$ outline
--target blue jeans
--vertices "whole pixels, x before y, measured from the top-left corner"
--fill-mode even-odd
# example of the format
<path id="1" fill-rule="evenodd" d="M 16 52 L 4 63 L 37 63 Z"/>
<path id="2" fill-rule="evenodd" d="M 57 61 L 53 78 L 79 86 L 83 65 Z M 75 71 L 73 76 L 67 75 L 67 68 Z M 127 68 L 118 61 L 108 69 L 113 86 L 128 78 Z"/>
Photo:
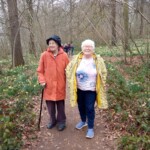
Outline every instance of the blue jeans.
<path id="1" fill-rule="evenodd" d="M 86 122 L 87 119 L 87 121 L 89 130 L 90 128 L 91 130 L 94 126 L 95 112 L 94 106 L 96 99 L 96 92 L 94 91 L 83 91 L 79 89 L 77 91 L 77 95 L 78 99 L 77 97 L 78 107 L 79 111 L 81 120 L 84 122 Z"/>

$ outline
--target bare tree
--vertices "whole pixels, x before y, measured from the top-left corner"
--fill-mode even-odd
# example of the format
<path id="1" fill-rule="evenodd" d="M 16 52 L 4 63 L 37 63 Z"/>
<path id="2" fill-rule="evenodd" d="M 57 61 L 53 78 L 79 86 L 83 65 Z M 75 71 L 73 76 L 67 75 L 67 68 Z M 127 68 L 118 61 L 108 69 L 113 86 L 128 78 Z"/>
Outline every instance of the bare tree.
<path id="1" fill-rule="evenodd" d="M 24 61 L 22 53 L 22 50 L 20 36 L 20 30 L 18 18 L 17 0 L 7 0 L 8 7 L 9 19 L 10 26 L 11 32 L 11 38 L 10 36 L 11 40 L 12 54 L 12 65 L 13 67 L 21 65 L 24 65 Z"/>
<path id="2" fill-rule="evenodd" d="M 8 16 L 7 18 L 7 12 L 6 12 L 4 0 L 1 0 L 1 6 L 4 17 L 5 21 L 4 19 L 5 24 L 4 22 L 5 26 L 3 29 L 5 34 L 8 35 L 9 35 L 8 28 L 9 24 L 8 26 L 8 18 L 7 20 Z"/>
<path id="3" fill-rule="evenodd" d="M 32 3 L 33 3 L 32 0 L 26 0 L 26 1 L 28 8 L 29 11 L 28 16 L 28 24 L 30 33 L 29 46 L 29 50 L 30 54 L 34 54 L 35 58 L 36 56 L 36 50 L 34 42 L 34 38 L 33 23 L 33 17 L 34 13 Z"/>
<path id="4" fill-rule="evenodd" d="M 69 41 L 72 42 L 73 38 L 72 39 L 73 35 L 73 16 L 75 7 L 74 0 L 69 0 Z"/>
<path id="5" fill-rule="evenodd" d="M 1 45 L 6 45 L 1 49 L 5 50 L 5 55 L 8 54 L 12 53 L 11 52 L 8 47 L 8 44 L 9 46 L 11 42 L 10 37 L 10 31 L 8 19 L 8 15 L 6 9 L 6 2 L 5 4 L 4 0 L 1 0 L 1 4 L 2 12 L 4 18 L 2 19 L 4 20 L 2 26 L 3 31 L 4 35 L 3 40 L 4 38 L 4 44 Z"/>
<path id="6" fill-rule="evenodd" d="M 56 17 L 55 19 L 55 11 L 54 4 L 55 0 L 51 0 L 51 6 L 53 14 L 52 17 L 52 24 L 53 32 L 56 33 L 56 28 L 55 23 L 56 25 L 55 21 Z"/>
<path id="7" fill-rule="evenodd" d="M 128 0 L 124 0 L 123 12 L 124 20 L 124 43 L 123 41 L 124 53 L 125 63 L 127 63 L 127 58 L 126 60 L 127 55 L 127 51 L 129 48 L 128 38 L 129 36 L 129 31 L 128 27 L 129 21 L 129 11 L 128 4 Z"/>
<path id="8" fill-rule="evenodd" d="M 144 17 L 140 16 L 141 20 L 140 18 L 141 22 L 140 20 L 140 28 L 139 35 L 142 36 L 143 34 L 143 18 Z M 144 0 L 141 0 L 140 9 L 140 11 L 143 15 L 144 9 Z"/>
<path id="9" fill-rule="evenodd" d="M 112 26 L 111 24 L 112 28 L 112 38 L 111 43 L 114 47 L 116 44 L 116 0 L 112 0 L 111 4 L 112 3 L 111 7 L 112 6 L 111 10 L 112 16 L 111 18 L 112 22 Z"/>

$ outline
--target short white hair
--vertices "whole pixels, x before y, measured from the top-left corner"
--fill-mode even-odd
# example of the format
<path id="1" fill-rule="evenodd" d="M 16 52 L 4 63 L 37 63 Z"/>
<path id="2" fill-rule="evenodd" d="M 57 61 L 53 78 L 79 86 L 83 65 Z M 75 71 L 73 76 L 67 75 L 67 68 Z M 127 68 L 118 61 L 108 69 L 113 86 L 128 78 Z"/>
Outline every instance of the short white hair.
<path id="1" fill-rule="evenodd" d="M 85 45 L 92 46 L 94 51 L 95 47 L 95 42 L 89 39 L 85 40 L 84 40 L 81 45 L 81 48 L 82 50 Z"/>

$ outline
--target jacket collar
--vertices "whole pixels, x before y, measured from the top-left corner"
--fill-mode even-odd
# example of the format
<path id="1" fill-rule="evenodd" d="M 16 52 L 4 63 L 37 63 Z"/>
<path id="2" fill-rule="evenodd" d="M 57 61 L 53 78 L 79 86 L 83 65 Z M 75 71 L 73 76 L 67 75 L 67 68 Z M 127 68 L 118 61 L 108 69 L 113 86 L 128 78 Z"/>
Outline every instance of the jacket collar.
<path id="1" fill-rule="evenodd" d="M 82 59 L 83 57 L 83 52 L 79 52 L 81 53 L 78 53 L 77 57 L 78 59 Z M 94 52 L 92 56 L 95 61 L 97 58 L 96 54 Z"/>
<path id="2" fill-rule="evenodd" d="M 63 49 L 60 47 L 58 51 L 58 55 L 64 53 Z M 52 52 L 51 53 L 49 46 L 47 49 L 47 53 L 48 52 L 52 55 L 53 55 Z"/>

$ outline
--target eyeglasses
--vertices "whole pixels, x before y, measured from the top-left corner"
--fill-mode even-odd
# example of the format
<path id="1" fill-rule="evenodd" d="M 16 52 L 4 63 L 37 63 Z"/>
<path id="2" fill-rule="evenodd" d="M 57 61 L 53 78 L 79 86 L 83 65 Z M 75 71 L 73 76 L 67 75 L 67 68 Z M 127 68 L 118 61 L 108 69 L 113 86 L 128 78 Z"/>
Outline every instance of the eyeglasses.
<path id="1" fill-rule="evenodd" d="M 92 48 L 93 50 L 93 46 L 87 45 L 83 46 L 85 48 Z"/>

